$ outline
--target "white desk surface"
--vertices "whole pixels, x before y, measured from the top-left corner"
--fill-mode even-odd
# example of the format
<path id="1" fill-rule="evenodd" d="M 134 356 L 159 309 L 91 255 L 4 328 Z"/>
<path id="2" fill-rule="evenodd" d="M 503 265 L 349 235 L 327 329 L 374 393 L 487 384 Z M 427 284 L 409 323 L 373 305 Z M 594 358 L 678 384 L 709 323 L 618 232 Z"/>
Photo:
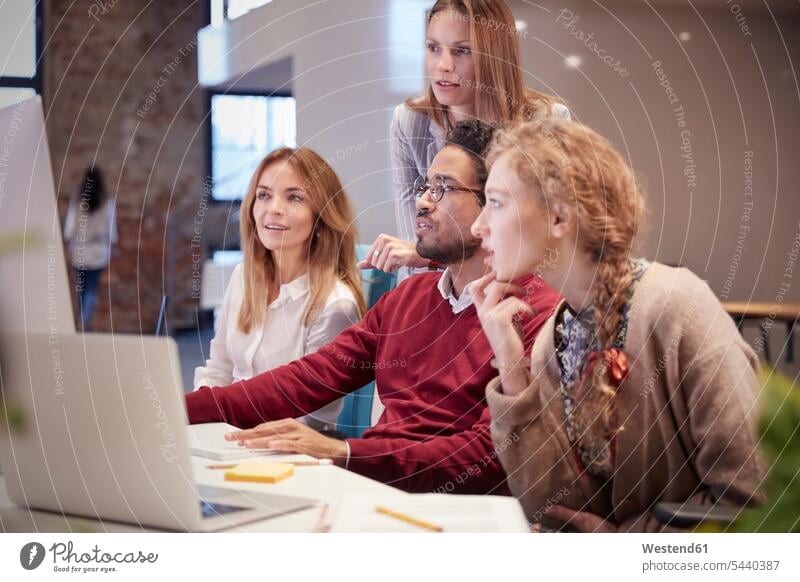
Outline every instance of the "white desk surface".
<path id="1" fill-rule="evenodd" d="M 235 489 L 291 495 L 319 500 L 320 504 L 304 510 L 240 526 L 232 531 L 267 532 L 312 532 L 317 524 L 323 502 L 330 505 L 329 515 L 334 515 L 339 502 L 349 493 L 357 494 L 406 495 L 400 490 L 335 466 L 296 466 L 294 476 L 275 484 L 264 484 L 224 481 L 223 470 L 206 469 L 206 465 L 219 462 L 193 456 L 192 460 L 197 483 Z M 8 499 L 4 476 L 0 473 L 0 532 L 67 532 L 76 533 L 99 532 L 126 532 L 151 531 L 134 526 L 115 522 L 104 522 L 80 517 L 66 516 L 54 513 L 30 510 L 16 506 Z M 288 455 L 279 457 L 272 456 L 264 458 L 271 461 L 310 460 L 306 455 Z"/>

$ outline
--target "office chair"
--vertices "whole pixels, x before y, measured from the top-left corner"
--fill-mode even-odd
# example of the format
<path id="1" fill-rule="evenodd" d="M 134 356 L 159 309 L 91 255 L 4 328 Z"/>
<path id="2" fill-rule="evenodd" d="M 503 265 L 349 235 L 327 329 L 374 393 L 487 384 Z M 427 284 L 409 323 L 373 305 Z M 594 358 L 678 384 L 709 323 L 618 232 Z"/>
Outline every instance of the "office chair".
<path id="1" fill-rule="evenodd" d="M 371 426 L 372 408 L 376 386 L 374 381 L 344 397 L 343 408 L 337 422 L 337 432 L 343 434 L 345 438 L 360 438 L 365 430 Z M 362 270 L 362 280 L 367 307 L 371 308 L 383 294 L 395 287 L 397 278 L 395 273 L 387 273 L 374 269 Z M 365 256 L 371 245 L 357 245 L 357 260 L 362 260 Z"/>

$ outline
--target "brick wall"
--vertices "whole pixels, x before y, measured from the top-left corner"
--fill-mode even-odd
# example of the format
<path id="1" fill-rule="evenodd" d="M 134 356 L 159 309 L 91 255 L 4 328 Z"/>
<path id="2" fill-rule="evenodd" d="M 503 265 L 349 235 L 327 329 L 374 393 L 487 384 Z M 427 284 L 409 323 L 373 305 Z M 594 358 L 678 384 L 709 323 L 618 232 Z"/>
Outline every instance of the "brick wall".
<path id="1" fill-rule="evenodd" d="M 220 244 L 230 207 L 207 204 L 206 169 L 205 97 L 197 86 L 196 33 L 203 26 L 204 0 L 175 0 L 144 3 L 116 0 L 48 0 L 45 4 L 44 99 L 57 193 L 63 214 L 70 196 L 80 187 L 83 171 L 95 159 L 105 175 L 107 189 L 117 202 L 119 240 L 103 283 L 94 323 L 94 329 L 121 332 L 153 331 L 162 293 L 170 295 L 170 327 L 193 326 L 197 301 L 197 268 L 210 245 Z"/>

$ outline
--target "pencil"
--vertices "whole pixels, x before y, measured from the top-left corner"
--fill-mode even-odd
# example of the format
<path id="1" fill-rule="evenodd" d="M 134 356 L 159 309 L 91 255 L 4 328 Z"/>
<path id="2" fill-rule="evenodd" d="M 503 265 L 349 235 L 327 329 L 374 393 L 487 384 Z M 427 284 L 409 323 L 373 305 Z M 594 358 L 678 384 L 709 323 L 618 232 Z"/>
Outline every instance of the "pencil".
<path id="1" fill-rule="evenodd" d="M 442 532 L 444 531 L 442 527 L 408 515 L 397 512 L 383 506 L 377 506 L 376 509 L 377 512 L 399 520 L 433 532 Z"/>
<path id="2" fill-rule="evenodd" d="M 319 459 L 312 461 L 287 461 L 284 463 L 296 466 L 309 466 L 330 465 L 334 462 L 330 459 Z M 214 464 L 205 466 L 208 469 L 230 469 L 239 465 L 239 463 L 226 463 L 224 464 Z"/>
<path id="3" fill-rule="evenodd" d="M 328 533 L 331 528 L 331 524 L 328 519 L 329 505 L 326 503 L 322 505 L 320 513 L 318 517 L 317 523 L 312 531 L 315 533 Z"/>

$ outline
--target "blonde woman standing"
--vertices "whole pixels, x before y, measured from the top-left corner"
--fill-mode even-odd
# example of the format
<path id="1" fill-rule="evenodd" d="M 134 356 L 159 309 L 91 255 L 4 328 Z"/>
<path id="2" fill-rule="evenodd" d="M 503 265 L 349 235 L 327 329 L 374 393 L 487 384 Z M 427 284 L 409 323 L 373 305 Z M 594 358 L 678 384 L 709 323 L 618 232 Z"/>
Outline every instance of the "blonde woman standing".
<path id="1" fill-rule="evenodd" d="M 685 268 L 676 269 L 633 256 L 633 242 L 643 220 L 643 202 L 630 169 L 606 140 L 587 127 L 567 120 L 525 123 L 501 135 L 487 155 L 491 168 L 486 187 L 486 206 L 472 228 L 490 254 L 491 273 L 483 279 L 474 297 L 481 323 L 492 346 L 499 376 L 486 387 L 494 443 L 512 443 L 497 451 L 512 488 L 532 521 L 568 525 L 583 531 L 651 531 L 662 527 L 649 510 L 661 501 L 746 506 L 762 501 L 758 490 L 763 476 L 756 436 L 757 359 L 707 284 Z M 502 297 L 519 291 L 510 281 L 534 271 L 565 298 L 540 332 L 528 360 L 514 329 L 514 318 L 531 311 L 518 297 Z"/>
<path id="2" fill-rule="evenodd" d="M 513 14 L 504 0 L 438 0 L 429 11 L 425 50 L 425 67 L 429 86 L 423 95 L 410 98 L 396 108 L 391 127 L 391 152 L 396 198 L 395 206 L 399 237 L 382 234 L 374 242 L 365 261 L 359 266 L 390 271 L 401 269 L 400 278 L 406 277 L 416 268 L 437 268 L 436 264 L 416 252 L 416 236 L 415 181 L 425 176 L 434 157 L 444 145 L 446 133 L 460 121 L 474 119 L 494 124 L 552 116 L 570 118 L 569 110 L 555 98 L 526 87 L 523 80 L 519 45 Z"/>
<path id="3" fill-rule="evenodd" d="M 355 255 L 356 232 L 350 203 L 334 170 L 317 153 L 305 148 L 281 148 L 269 154 L 257 167 L 241 207 L 240 231 L 244 260 L 234 271 L 224 299 L 216 335 L 210 345 L 210 356 L 205 366 L 195 369 L 194 387 L 226 385 L 250 378 L 313 352 L 360 319 L 365 307 Z M 317 430 L 334 427 L 341 408 L 340 399 L 302 419 Z"/>

